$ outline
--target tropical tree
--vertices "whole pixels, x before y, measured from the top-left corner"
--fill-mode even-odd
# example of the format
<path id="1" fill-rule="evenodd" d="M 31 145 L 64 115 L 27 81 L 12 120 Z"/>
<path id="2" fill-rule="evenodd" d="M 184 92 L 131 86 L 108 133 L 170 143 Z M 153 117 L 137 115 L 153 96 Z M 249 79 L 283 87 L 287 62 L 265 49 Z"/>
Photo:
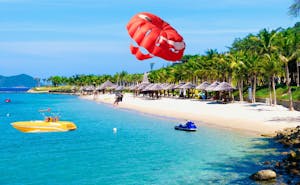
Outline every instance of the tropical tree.
<path id="1" fill-rule="evenodd" d="M 261 30 L 256 37 L 252 37 L 252 41 L 256 42 L 258 49 L 258 53 L 262 59 L 262 60 L 266 62 L 264 66 L 266 67 L 265 71 L 268 72 L 269 77 L 268 78 L 269 82 L 270 98 L 270 106 L 273 103 L 275 106 L 277 104 L 276 95 L 275 77 L 277 72 L 278 72 L 278 68 L 276 57 L 273 55 L 275 54 L 277 49 L 278 49 L 275 44 L 275 39 L 278 33 L 278 31 L 282 28 L 278 28 L 278 29 L 270 31 L 266 29 Z M 272 94 L 272 89 L 273 91 L 273 97 Z"/>
<path id="2" fill-rule="evenodd" d="M 251 102 L 254 103 L 256 102 L 256 94 L 257 78 L 260 77 L 263 72 L 262 60 L 259 56 L 260 51 L 260 47 L 257 43 L 257 38 L 254 34 L 249 34 L 243 39 L 236 39 L 232 46 L 232 49 L 237 50 L 241 50 L 245 51 L 245 62 L 244 60 L 247 69 L 250 83 L 252 88 L 252 93 L 251 91 L 252 97 Z"/>
<path id="3" fill-rule="evenodd" d="M 300 10 L 300 0 L 294 0 L 294 2 L 289 8 L 289 14 L 295 17 L 299 16 Z"/>
<path id="4" fill-rule="evenodd" d="M 155 63 L 153 62 L 151 62 L 150 65 L 150 71 L 152 71 Z"/>
<path id="5" fill-rule="evenodd" d="M 41 87 L 40 86 L 41 79 L 39 77 L 35 77 L 34 79 L 36 82 L 37 87 Z"/>
<path id="6" fill-rule="evenodd" d="M 237 82 L 238 89 L 239 93 L 239 100 L 242 101 L 243 101 L 243 90 L 244 84 L 243 84 L 246 72 L 247 69 L 244 61 L 245 59 L 245 52 L 242 50 L 238 51 L 232 51 L 231 53 L 227 54 L 228 58 L 229 56 L 231 60 L 231 66 L 230 66 L 233 71 L 233 77 Z"/>
<path id="7" fill-rule="evenodd" d="M 291 88 L 290 83 L 291 79 L 290 81 L 289 67 L 288 64 L 293 61 L 298 59 L 297 55 L 298 56 L 300 52 L 299 43 L 300 39 L 298 37 L 297 33 L 290 29 L 284 30 L 286 31 L 281 32 L 279 39 L 278 37 L 279 53 L 279 57 L 282 62 L 283 62 L 285 70 L 286 85 L 288 89 L 289 101 L 289 110 L 294 110 L 293 103 Z"/>
<path id="8" fill-rule="evenodd" d="M 62 84 L 62 77 L 58 76 L 51 76 L 48 80 L 51 82 L 54 87 L 58 87 L 57 86 Z"/>

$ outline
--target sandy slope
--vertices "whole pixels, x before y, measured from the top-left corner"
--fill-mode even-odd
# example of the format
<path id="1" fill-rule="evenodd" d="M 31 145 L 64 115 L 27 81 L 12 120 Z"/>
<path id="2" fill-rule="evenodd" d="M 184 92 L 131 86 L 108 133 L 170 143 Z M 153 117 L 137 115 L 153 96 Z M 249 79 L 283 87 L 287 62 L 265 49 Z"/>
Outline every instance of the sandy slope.
<path id="1" fill-rule="evenodd" d="M 290 112 L 287 108 L 280 106 L 271 107 L 263 103 L 258 103 L 254 104 L 235 102 L 237 103 L 222 104 L 218 104 L 214 102 L 197 100 L 178 99 L 168 98 L 162 98 L 158 100 L 153 100 L 140 97 L 135 97 L 131 94 L 125 94 L 122 102 L 119 103 L 118 107 L 123 108 L 131 109 L 151 114 L 176 118 L 193 120 L 199 123 L 204 123 L 213 125 L 223 127 L 261 134 L 270 134 L 287 127 L 294 127 L 300 124 L 300 112 L 296 111 Z M 110 104 L 113 104 L 116 95 L 110 94 L 92 96 L 81 96 L 81 98 L 87 99 Z"/>

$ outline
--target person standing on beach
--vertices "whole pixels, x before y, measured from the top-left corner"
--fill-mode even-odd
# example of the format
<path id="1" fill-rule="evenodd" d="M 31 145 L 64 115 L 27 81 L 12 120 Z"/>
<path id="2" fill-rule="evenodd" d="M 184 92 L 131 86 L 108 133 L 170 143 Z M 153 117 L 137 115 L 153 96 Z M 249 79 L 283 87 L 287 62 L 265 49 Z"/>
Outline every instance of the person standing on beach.
<path id="1" fill-rule="evenodd" d="M 119 99 L 119 94 L 116 94 L 115 98 L 114 105 L 118 105 Z"/>
<path id="2" fill-rule="evenodd" d="M 123 95 L 124 94 L 120 93 L 119 101 L 122 102 L 123 96 Z"/>
<path id="3" fill-rule="evenodd" d="M 115 99 L 114 105 L 118 105 L 118 103 L 122 101 L 123 97 L 123 94 L 121 93 L 117 93 Z"/>

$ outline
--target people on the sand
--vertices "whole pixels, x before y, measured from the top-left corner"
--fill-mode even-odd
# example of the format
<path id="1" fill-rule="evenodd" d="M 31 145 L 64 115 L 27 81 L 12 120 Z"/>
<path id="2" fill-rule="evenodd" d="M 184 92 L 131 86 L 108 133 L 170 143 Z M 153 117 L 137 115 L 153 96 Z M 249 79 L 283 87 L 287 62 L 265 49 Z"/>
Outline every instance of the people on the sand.
<path id="1" fill-rule="evenodd" d="M 123 96 L 123 94 L 121 93 L 116 93 L 115 102 L 114 100 L 114 105 L 118 105 L 119 102 L 122 102 Z"/>

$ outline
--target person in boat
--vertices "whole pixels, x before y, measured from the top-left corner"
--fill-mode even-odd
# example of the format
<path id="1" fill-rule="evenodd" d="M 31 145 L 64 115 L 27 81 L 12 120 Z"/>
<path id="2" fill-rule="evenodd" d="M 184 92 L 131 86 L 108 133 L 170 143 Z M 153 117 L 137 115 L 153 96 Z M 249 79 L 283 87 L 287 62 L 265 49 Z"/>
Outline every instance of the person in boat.
<path id="1" fill-rule="evenodd" d="M 46 117 L 45 120 L 45 122 L 50 122 L 50 117 Z"/>

